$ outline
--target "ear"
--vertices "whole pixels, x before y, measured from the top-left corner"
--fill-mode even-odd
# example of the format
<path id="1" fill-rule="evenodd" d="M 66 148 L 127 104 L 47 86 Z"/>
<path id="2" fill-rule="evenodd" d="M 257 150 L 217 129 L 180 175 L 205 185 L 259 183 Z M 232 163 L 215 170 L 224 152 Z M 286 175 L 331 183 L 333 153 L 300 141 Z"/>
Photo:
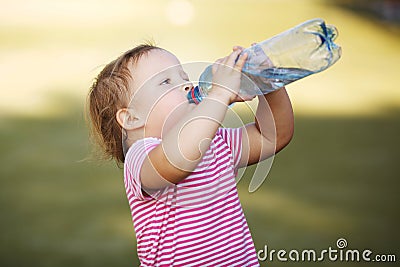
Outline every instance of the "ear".
<path id="1" fill-rule="evenodd" d="M 119 109 L 116 114 L 116 118 L 120 126 L 126 130 L 132 130 L 140 128 L 144 126 L 144 122 L 134 115 L 132 109 L 124 108 L 123 109 Z"/>

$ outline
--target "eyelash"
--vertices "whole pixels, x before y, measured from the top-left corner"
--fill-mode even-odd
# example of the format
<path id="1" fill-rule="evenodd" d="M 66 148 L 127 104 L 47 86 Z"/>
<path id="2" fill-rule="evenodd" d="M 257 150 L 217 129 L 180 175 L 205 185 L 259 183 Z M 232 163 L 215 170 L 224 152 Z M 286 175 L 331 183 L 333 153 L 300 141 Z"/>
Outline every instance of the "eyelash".
<path id="1" fill-rule="evenodd" d="M 160 85 L 169 84 L 170 84 L 171 80 L 172 79 L 167 78 L 169 79 L 166 79 L 160 83 Z M 184 78 L 185 81 L 189 81 L 189 78 Z"/>
<path id="2" fill-rule="evenodd" d="M 166 79 L 163 81 L 162 81 L 160 85 L 169 84 L 170 83 L 170 79 L 168 79 L 170 78 Z"/>

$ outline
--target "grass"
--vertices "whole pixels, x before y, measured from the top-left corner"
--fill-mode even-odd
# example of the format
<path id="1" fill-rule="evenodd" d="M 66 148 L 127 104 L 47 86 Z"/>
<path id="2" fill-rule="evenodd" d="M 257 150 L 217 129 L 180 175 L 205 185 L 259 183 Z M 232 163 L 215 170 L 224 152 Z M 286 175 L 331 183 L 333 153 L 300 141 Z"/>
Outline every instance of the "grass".
<path id="1" fill-rule="evenodd" d="M 399 170 L 398 159 L 400 127 L 400 110 L 393 110 L 391 114 L 381 117 L 324 118 L 308 116 L 296 116 L 296 136 L 287 148 L 277 155 L 267 179 L 258 191 L 249 194 L 246 189 L 252 172 L 241 180 L 238 186 L 241 199 L 257 248 L 262 249 L 265 245 L 277 249 L 302 249 L 309 248 L 322 249 L 333 246 L 339 237 L 347 238 L 350 247 L 362 249 L 368 248 L 377 253 L 399 253 L 397 243 L 399 237 L 397 227 L 399 223 L 398 202 Z M 0 126 L 1 170 L 0 206 L 2 215 L 0 225 L 3 230 L 0 239 L 0 261 L 2 266 L 127 266 L 137 265 L 133 228 L 123 186 L 122 173 L 114 164 L 103 164 L 82 160 L 88 155 L 87 134 L 84 122 L 78 108 L 72 106 L 69 116 L 45 119 L 9 117 Z M 287 266 L 283 262 L 274 266 Z M 330 266 L 327 262 L 317 266 Z"/>
<path id="2" fill-rule="evenodd" d="M 84 123 L 76 113 L 71 116 L 52 119 L 7 119 L 1 127 L 2 166 L 1 171 L 1 210 L 3 215 L 1 220 L 2 234 L 0 240 L 1 251 L 0 260 L 2 266 L 89 266 L 110 265 L 121 266 L 134 262 L 134 234 L 131 228 L 131 221 L 124 193 L 121 172 L 111 164 L 102 165 L 81 161 L 87 157 L 87 137 Z"/>

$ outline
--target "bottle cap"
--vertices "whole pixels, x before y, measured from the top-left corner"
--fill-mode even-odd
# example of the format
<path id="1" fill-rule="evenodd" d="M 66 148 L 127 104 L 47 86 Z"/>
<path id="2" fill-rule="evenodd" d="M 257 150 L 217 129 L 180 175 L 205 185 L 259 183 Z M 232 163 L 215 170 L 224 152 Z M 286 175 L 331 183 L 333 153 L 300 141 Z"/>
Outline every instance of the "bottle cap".
<path id="1" fill-rule="evenodd" d="M 202 101 L 203 97 L 201 95 L 200 90 L 198 86 L 196 86 L 189 91 L 187 95 L 187 100 L 188 98 L 189 103 L 193 103 L 197 105 L 198 104 Z"/>

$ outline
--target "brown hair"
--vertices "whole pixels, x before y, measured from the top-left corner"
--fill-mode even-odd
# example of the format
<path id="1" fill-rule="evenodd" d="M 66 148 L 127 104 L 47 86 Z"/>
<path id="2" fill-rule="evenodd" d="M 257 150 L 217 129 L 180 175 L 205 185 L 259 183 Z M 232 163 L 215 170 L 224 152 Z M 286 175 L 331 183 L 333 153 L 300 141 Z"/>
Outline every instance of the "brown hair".
<path id="1" fill-rule="evenodd" d="M 137 62 L 140 57 L 154 49 L 161 49 L 152 44 L 142 44 L 126 52 L 118 58 L 105 66 L 103 70 L 99 73 L 89 91 L 87 102 L 87 107 L 91 124 L 91 134 L 104 153 L 105 159 L 112 159 L 116 160 L 117 164 L 124 162 L 125 158 L 123 151 L 122 128 L 117 121 L 116 116 L 117 111 L 122 108 L 127 107 L 130 96 L 130 86 L 132 78 L 128 65 Z"/>

